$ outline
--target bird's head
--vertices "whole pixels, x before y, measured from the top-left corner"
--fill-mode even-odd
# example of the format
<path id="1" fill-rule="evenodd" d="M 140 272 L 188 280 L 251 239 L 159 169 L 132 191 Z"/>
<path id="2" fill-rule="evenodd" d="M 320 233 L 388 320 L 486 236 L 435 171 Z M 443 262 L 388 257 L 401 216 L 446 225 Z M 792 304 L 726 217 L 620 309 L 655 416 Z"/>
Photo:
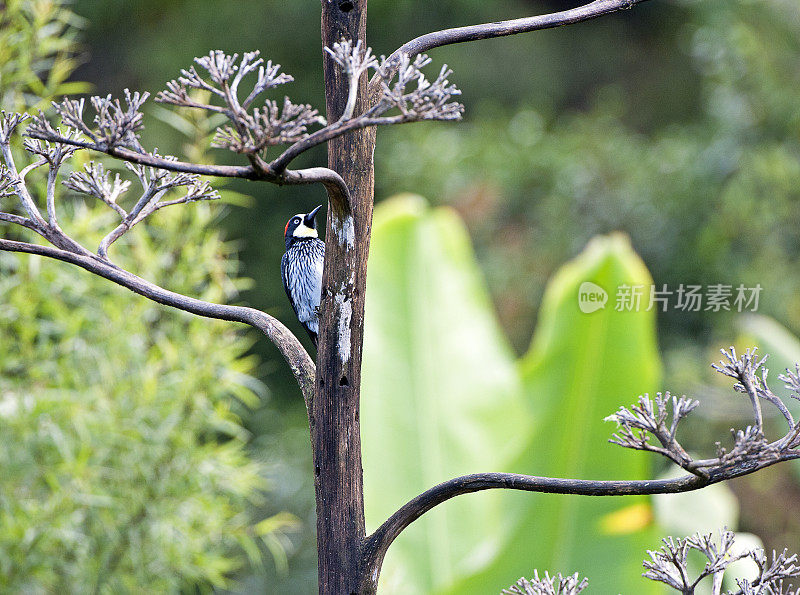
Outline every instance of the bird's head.
<path id="1" fill-rule="evenodd" d="M 287 249 L 294 241 L 308 238 L 318 238 L 315 219 L 317 212 L 321 209 L 321 205 L 306 214 L 297 214 L 290 218 L 285 227 L 285 238 Z"/>

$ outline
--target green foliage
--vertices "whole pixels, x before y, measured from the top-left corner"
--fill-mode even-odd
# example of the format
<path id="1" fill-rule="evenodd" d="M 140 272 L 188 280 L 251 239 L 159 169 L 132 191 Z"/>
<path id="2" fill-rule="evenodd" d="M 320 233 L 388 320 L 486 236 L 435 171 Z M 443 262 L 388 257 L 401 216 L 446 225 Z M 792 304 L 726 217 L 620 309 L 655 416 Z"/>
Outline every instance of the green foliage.
<path id="1" fill-rule="evenodd" d="M 80 61 L 77 42 L 80 28 L 84 25 L 84 21 L 68 8 L 69 2 L 62 0 L 6 0 L 0 9 L 0 106 L 6 110 L 21 111 L 48 106 L 49 98 L 64 94 L 85 92 L 90 88 L 87 84 L 68 81 L 69 77 Z"/>
<path id="2" fill-rule="evenodd" d="M 246 510 L 265 488 L 257 465 L 245 456 L 247 435 L 240 423 L 234 397 L 252 406 L 264 392 L 251 376 L 255 361 L 245 355 L 250 343 L 230 323 L 206 320 L 171 311 L 67 265 L 5 254 L 0 262 L 2 281 L 0 288 L 0 429 L 5 445 L 0 456 L 0 562 L 3 590 L 88 592 L 97 587 L 106 592 L 137 591 L 166 592 L 188 584 L 226 585 L 226 576 L 243 563 L 243 550 L 259 562 L 258 535 Z M 215 216 L 206 204 L 163 212 L 148 233 L 131 234 L 125 265 L 166 286 L 211 300 L 230 300 L 241 283 L 236 277 L 235 251 L 208 228 Z M 77 219 L 97 222 L 98 208 L 78 207 Z M 272 537 L 288 520 L 280 517 L 260 527 Z"/>
<path id="3" fill-rule="evenodd" d="M 370 255 L 362 391 L 362 437 L 364 448 L 366 520 L 373 529 L 406 501 L 430 487 L 455 475 L 508 467 L 530 430 L 529 414 L 523 402 L 513 356 L 496 323 L 463 226 L 451 210 L 430 211 L 421 197 L 405 196 L 385 201 L 376 209 Z M 402 593 L 426 593 L 445 587 L 492 559 L 507 533 L 503 493 L 491 492 L 456 500 L 430 512 L 423 521 L 405 531 L 389 551 L 383 573 L 385 589 Z"/>
<path id="4" fill-rule="evenodd" d="M 548 284 L 531 347 L 519 364 L 526 397 L 534 409 L 536 427 L 514 468 L 517 472 L 545 476 L 592 479 L 643 479 L 651 476 L 651 457 L 627 451 L 607 442 L 614 428 L 603 421 L 608 414 L 646 392 L 652 393 L 660 387 L 660 362 L 655 335 L 655 317 L 653 311 L 615 311 L 613 295 L 620 284 L 649 286 L 651 277 L 625 237 L 615 236 L 595 238 L 577 258 L 563 266 Z M 514 533 L 491 568 L 457 587 L 463 592 L 482 592 L 530 573 L 534 567 L 541 572 L 581 572 L 598 592 L 643 592 L 654 588 L 639 577 L 642 553 L 657 540 L 655 531 L 646 530 L 650 517 L 646 498 L 589 498 L 525 493 L 514 498 L 519 514 Z M 605 289 L 612 297 L 603 309 L 584 314 L 578 307 L 579 287 L 588 280 Z"/>
<path id="5" fill-rule="evenodd" d="M 376 208 L 367 303 L 362 409 L 367 520 L 373 527 L 412 496 L 452 476 L 478 471 L 505 470 L 538 475 L 598 479 L 646 478 L 651 474 L 648 457 L 606 443 L 613 430 L 602 418 L 639 395 L 657 389 L 660 373 L 653 312 L 615 312 L 612 299 L 605 309 L 585 314 L 578 309 L 578 288 L 588 280 L 613 293 L 620 283 L 650 285 L 649 273 L 622 236 L 595 239 L 578 258 L 563 267 L 549 284 L 530 351 L 516 367 L 499 330 L 462 225 L 449 209 L 426 210 L 421 198 L 408 196 L 390 199 Z M 400 536 L 387 555 L 384 588 L 391 592 L 488 592 L 534 569 L 586 573 L 601 593 L 621 588 L 636 593 L 648 588 L 639 577 L 642 553 L 657 539 L 647 528 L 651 516 L 646 499 L 597 499 L 496 491 L 454 500 L 427 514 Z M 533 413 L 533 432 L 526 422 Z"/>
<path id="6" fill-rule="evenodd" d="M 467 116 L 475 119 L 455 127 L 396 128 L 385 134 L 377 153 L 379 191 L 423 191 L 437 201 L 452 204 L 465 216 L 502 320 L 515 345 L 522 347 L 528 339 L 545 283 L 567 256 L 576 253 L 593 235 L 619 230 L 627 232 L 659 284 L 762 283 L 762 309 L 799 326 L 795 255 L 800 241 L 797 206 L 800 199 L 800 139 L 797 135 L 800 74 L 796 58 L 800 49 L 800 9 L 795 1 L 707 2 L 682 3 L 689 21 L 674 30 L 675 44 L 658 56 L 689 54 L 686 68 L 699 82 L 698 106 L 685 101 L 682 119 L 660 119 L 657 105 L 646 105 L 632 95 L 619 73 L 616 84 L 596 87 L 588 100 L 552 116 L 522 96 L 513 110 L 495 109 L 475 113 L 467 101 Z M 710 328 L 730 336 L 732 314 L 669 311 L 662 317 L 669 341 L 686 334 L 708 342 Z M 637 20 L 656 6 L 644 5 L 635 11 Z M 668 94 L 678 96 L 686 90 L 673 87 Z M 520 285 L 520 274 L 529 281 Z"/>
<path id="7" fill-rule="evenodd" d="M 295 522 L 289 514 L 253 517 L 253 505 L 264 502 L 263 467 L 247 456 L 248 435 L 239 417 L 266 395 L 264 387 L 253 376 L 257 360 L 247 354 L 252 342 L 228 322 L 207 320 L 167 309 L 68 264 L 2 252 L 0 262 L 0 460 L 0 590 L 4 592 L 50 592 L 91 593 L 207 591 L 232 585 L 231 574 L 247 564 L 262 565 L 264 545 L 281 564 L 283 531 Z M 220 205 L 194 204 L 160 211 L 151 224 L 126 236 L 112 253 L 118 264 L 164 287 L 211 301 L 232 302 L 249 283 L 239 276 L 237 249 L 218 234 Z M 48 95 L 84 88 L 62 83 L 73 69 L 77 18 L 60 2 L 8 2 L 0 19 L 0 95 L 5 109 L 31 108 L 31 93 L 44 102 Z M 115 225 L 114 214 L 99 202 L 71 197 L 58 205 L 68 231 L 88 245 L 97 245 L 102 230 Z M 194 121 L 196 136 L 194 145 L 202 146 L 209 125 Z"/>

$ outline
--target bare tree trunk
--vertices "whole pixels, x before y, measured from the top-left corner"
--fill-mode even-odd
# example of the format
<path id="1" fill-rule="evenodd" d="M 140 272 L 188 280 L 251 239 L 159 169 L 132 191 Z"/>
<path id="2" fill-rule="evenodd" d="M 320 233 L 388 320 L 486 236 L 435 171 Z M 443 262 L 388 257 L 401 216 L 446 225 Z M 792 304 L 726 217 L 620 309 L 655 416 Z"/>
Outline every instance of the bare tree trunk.
<path id="1" fill-rule="evenodd" d="M 361 551 L 365 533 L 359 409 L 363 329 L 367 262 L 372 217 L 374 176 L 373 167 L 374 129 L 353 131 L 332 140 L 328 145 L 329 167 L 340 174 L 350 189 L 351 201 L 349 208 L 337 201 L 330 201 L 326 242 L 326 255 L 323 279 L 322 321 L 317 362 L 316 390 L 311 429 L 315 459 L 319 592 L 327 594 L 358 594 L 361 568 Z M 367 0 L 358 0 L 353 2 L 322 0 L 322 44 L 329 47 L 345 38 L 365 44 Z M 335 122 L 343 114 L 348 95 L 348 80 L 325 53 L 324 68 L 328 122 Z M 358 112 L 363 109 L 363 99 L 366 95 L 366 75 L 360 82 Z"/>

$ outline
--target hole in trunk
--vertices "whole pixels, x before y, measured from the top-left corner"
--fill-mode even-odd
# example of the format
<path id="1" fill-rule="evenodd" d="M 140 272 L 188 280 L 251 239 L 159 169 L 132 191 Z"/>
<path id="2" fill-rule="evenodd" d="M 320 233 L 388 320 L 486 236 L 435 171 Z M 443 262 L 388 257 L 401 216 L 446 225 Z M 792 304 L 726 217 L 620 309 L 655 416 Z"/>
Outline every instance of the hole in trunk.
<path id="1" fill-rule="evenodd" d="M 341 386 L 347 386 L 349 385 L 348 380 L 346 376 L 342 376 L 340 379 L 339 384 Z"/>
<path id="2" fill-rule="evenodd" d="M 339 8 L 342 12 L 346 13 L 352 10 L 354 7 L 353 3 L 349 1 L 343 1 L 339 3 Z"/>

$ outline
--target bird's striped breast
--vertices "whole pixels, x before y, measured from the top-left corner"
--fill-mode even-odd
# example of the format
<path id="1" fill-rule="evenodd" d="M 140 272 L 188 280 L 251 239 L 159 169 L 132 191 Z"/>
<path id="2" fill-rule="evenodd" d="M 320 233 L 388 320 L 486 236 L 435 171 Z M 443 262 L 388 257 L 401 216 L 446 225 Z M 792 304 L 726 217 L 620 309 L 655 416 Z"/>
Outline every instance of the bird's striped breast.
<path id="1" fill-rule="evenodd" d="M 285 287 L 290 300 L 300 322 L 314 333 L 318 333 L 318 309 L 321 298 L 322 277 L 324 258 L 324 242 L 315 238 L 295 241 L 285 253 L 282 259 L 282 274 Z"/>

